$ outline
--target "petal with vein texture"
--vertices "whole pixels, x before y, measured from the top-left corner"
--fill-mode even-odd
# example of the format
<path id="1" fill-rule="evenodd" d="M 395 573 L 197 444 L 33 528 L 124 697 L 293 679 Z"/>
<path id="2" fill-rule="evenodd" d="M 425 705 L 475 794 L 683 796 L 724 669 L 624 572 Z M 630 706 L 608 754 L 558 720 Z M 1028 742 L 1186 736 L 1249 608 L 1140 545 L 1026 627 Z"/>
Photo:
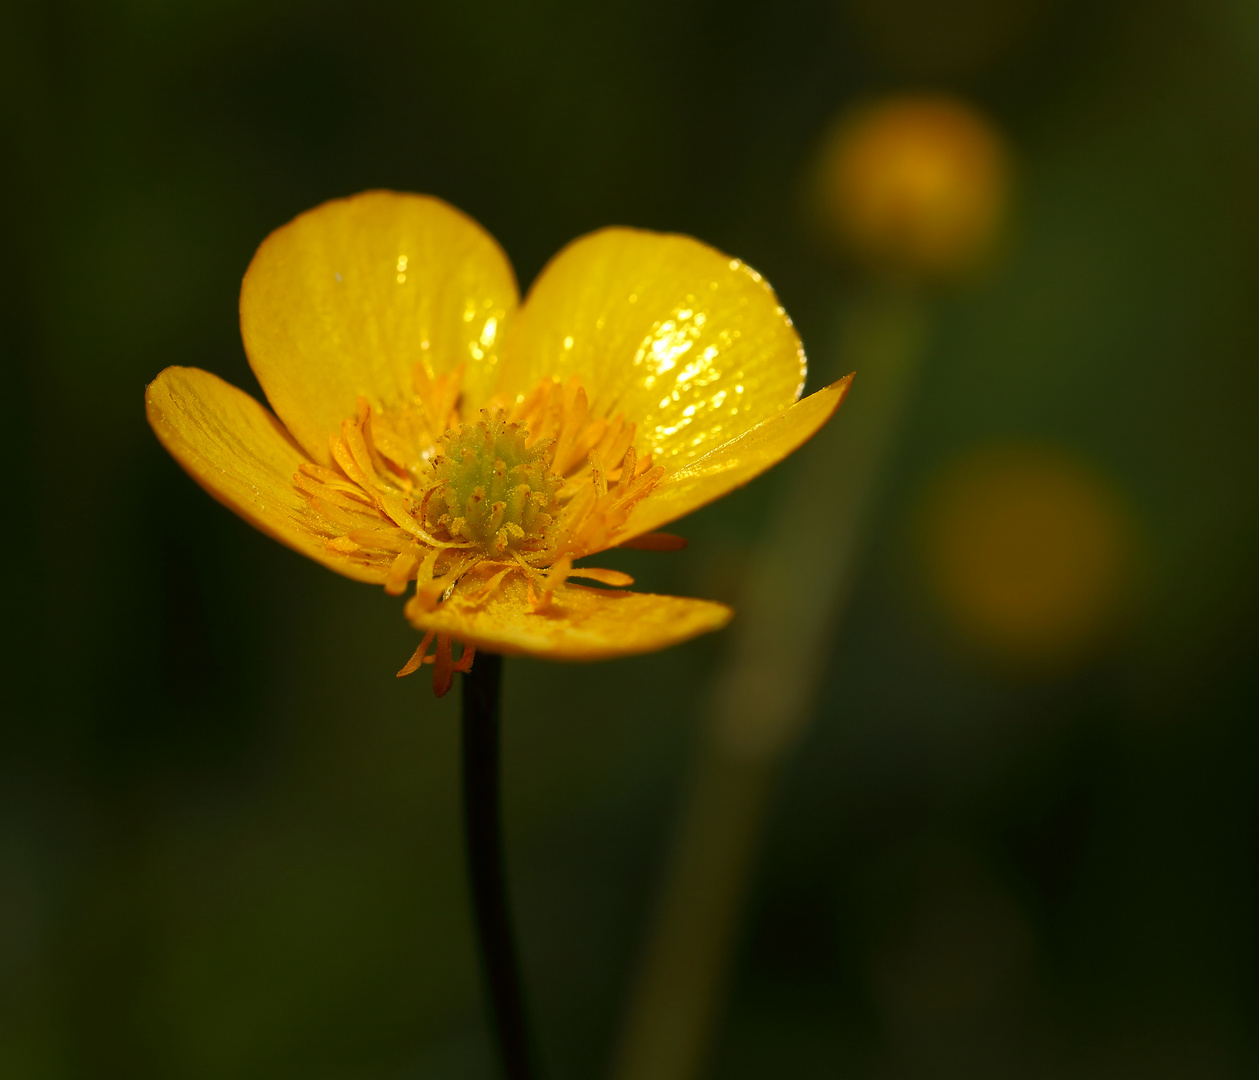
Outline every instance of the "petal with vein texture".
<path id="1" fill-rule="evenodd" d="M 310 530 L 305 501 L 293 484 L 292 476 L 307 457 L 268 410 L 252 397 L 214 375 L 196 368 L 167 367 L 146 390 L 146 411 L 151 426 L 166 449 L 208 493 L 263 532 L 336 571 L 361 581 L 383 582 L 385 573 L 328 553 L 324 538 Z"/>
<path id="2" fill-rule="evenodd" d="M 816 433 L 832 416 L 844 398 L 853 379 L 849 375 L 780 412 L 733 439 L 716 447 L 684 468 L 670 474 L 632 512 L 625 527 L 613 537 L 612 544 L 621 544 L 631 537 L 656 530 L 747 483 L 795 451 Z"/>
<path id="3" fill-rule="evenodd" d="M 546 267 L 530 291 L 509 334 L 500 368 L 499 392 L 507 396 L 526 392 L 542 377 L 579 378 L 586 389 L 594 415 L 622 413 L 637 426 L 636 444 L 659 464 L 679 468 L 798 400 L 806 366 L 798 336 L 770 287 L 749 267 L 690 237 L 611 227 L 569 243 Z"/>
<path id="4" fill-rule="evenodd" d="M 359 394 L 379 407 L 411 399 L 416 363 L 424 363 L 430 374 L 444 374 L 466 361 L 465 388 L 470 401 L 483 401 L 492 381 L 505 319 L 518 303 L 513 271 L 496 241 L 473 220 L 439 199 L 377 190 L 323 204 L 276 230 L 260 246 L 245 275 L 240 300 L 242 333 L 249 361 L 274 411 L 315 462 L 328 463 L 328 439 L 354 411 Z"/>
<path id="5" fill-rule="evenodd" d="M 407 615 L 416 628 L 444 633 L 480 649 L 507 654 L 529 655 L 554 660 L 601 660 L 662 649 L 724 626 L 734 614 L 726 605 L 703 600 L 593 588 L 567 584 L 555 590 L 551 603 L 545 611 L 532 610 L 523 575 L 508 576 L 488 598 L 476 599 L 476 588 L 485 572 L 479 569 L 469 574 L 456 593 L 432 611 L 424 611 L 413 601 L 407 605 Z"/>

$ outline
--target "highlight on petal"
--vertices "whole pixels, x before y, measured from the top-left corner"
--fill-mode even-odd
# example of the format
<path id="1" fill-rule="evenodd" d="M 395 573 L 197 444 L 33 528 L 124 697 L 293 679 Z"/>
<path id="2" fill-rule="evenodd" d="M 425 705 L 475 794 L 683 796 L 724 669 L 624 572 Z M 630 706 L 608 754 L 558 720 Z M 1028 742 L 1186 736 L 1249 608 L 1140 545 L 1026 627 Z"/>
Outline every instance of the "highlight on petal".
<path id="1" fill-rule="evenodd" d="M 635 507 L 622 529 L 616 533 L 612 543 L 621 544 L 679 518 L 747 483 L 792 453 L 812 437 L 833 415 L 845 397 L 854 377 L 849 375 L 802 400 L 734 438 L 717 446 L 685 467 L 666 476 L 648 497 Z"/>
<path id="2" fill-rule="evenodd" d="M 618 412 L 637 425 L 636 445 L 666 467 L 680 467 L 790 405 L 800 396 L 806 364 L 797 333 L 768 284 L 747 265 L 689 237 L 612 227 L 573 241 L 550 262 L 532 287 L 512 327 L 500 366 L 499 393 L 505 396 L 525 394 L 542 378 L 579 379 L 589 396 L 592 415 L 610 417 Z"/>
<path id="3" fill-rule="evenodd" d="M 196 368 L 168 367 L 146 388 L 146 411 L 149 422 L 164 447 L 208 493 L 262 531 L 303 554 L 350 578 L 375 583 L 384 582 L 384 573 L 373 567 L 338 557 L 327 549 L 325 537 L 312 531 L 306 500 L 294 485 L 293 475 L 308 459 L 269 411 L 252 397 L 211 373 Z"/>
<path id="4" fill-rule="evenodd" d="M 430 611 L 414 600 L 407 605 L 406 614 L 417 629 L 447 634 L 474 647 L 505 654 L 529 655 L 554 660 L 599 660 L 658 650 L 723 627 L 734 614 L 727 606 L 709 601 L 564 584 L 554 591 L 545 610 L 535 611 L 529 597 L 528 583 L 522 574 L 508 575 L 488 594 L 483 587 L 494 571 L 478 567 L 469 573 L 451 597 Z"/>
<path id="5" fill-rule="evenodd" d="M 471 218 L 434 197 L 376 191 L 321 204 L 273 232 L 260 246 L 244 277 L 240 303 L 242 333 L 249 361 L 274 411 L 315 462 L 329 463 L 328 438 L 354 410 L 360 394 L 378 408 L 413 399 L 417 364 L 431 377 L 449 373 L 466 363 L 465 392 L 471 402 L 483 401 L 493 383 L 505 318 L 516 308 L 518 296 L 513 271 L 497 242 Z"/>

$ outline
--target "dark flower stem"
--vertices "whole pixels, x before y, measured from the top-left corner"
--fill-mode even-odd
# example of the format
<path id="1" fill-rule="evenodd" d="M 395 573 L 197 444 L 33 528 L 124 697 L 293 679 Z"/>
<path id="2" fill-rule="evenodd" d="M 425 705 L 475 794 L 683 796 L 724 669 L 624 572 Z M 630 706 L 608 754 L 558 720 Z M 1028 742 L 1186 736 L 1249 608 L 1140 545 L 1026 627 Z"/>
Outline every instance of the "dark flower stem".
<path id="1" fill-rule="evenodd" d="M 463 794 L 469 876 L 483 971 L 490 1000 L 490 1011 L 506 1080 L 534 1080 L 517 957 L 508 909 L 501 824 L 499 727 L 502 656 L 478 652 L 471 672 L 464 674 L 462 692 Z"/>

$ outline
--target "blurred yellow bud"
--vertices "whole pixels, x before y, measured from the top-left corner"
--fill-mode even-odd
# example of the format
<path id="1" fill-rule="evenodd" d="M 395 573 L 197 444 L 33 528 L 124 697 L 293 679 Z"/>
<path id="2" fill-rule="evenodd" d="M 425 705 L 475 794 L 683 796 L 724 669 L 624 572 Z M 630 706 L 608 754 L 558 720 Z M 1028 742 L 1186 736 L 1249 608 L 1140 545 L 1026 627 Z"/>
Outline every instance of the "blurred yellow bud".
<path id="1" fill-rule="evenodd" d="M 1006 216 L 1010 168 L 1003 141 L 993 126 L 970 105 L 944 96 L 904 96 L 884 100 L 841 118 L 825 144 L 819 170 L 819 211 L 828 230 L 850 253 L 882 270 L 921 277 L 947 277 L 970 270 L 992 250 Z"/>
<path id="2" fill-rule="evenodd" d="M 1131 584 L 1136 545 L 1133 524 L 1122 499 L 1100 473 L 1057 450 L 1023 446 L 997 446 L 968 455 L 947 468 L 928 492 L 920 521 L 923 558 L 929 582 L 943 608 L 968 638 L 989 652 L 1028 668 L 1060 667 L 1088 655 L 1114 631 Z"/>

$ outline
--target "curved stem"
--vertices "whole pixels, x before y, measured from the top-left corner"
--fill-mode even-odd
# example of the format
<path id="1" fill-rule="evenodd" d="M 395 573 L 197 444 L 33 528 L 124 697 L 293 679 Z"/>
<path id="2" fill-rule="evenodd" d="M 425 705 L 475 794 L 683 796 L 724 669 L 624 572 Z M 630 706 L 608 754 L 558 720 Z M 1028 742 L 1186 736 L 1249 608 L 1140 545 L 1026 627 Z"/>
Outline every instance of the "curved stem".
<path id="1" fill-rule="evenodd" d="M 490 999 L 490 1011 L 506 1080 L 532 1080 L 535 1075 L 530 1055 L 518 965 L 507 900 L 501 822 L 499 751 L 501 656 L 478 652 L 473 668 L 463 679 L 462 722 L 463 752 L 463 796 L 469 876 L 483 971 Z"/>

